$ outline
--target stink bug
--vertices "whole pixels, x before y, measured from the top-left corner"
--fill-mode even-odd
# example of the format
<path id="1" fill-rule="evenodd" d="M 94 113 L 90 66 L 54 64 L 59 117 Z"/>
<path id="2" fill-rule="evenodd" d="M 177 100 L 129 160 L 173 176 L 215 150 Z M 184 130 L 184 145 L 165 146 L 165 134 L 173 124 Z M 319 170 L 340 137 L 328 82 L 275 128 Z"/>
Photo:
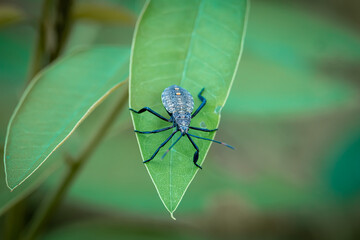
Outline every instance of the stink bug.
<path id="1" fill-rule="evenodd" d="M 159 118 L 165 121 L 172 123 L 172 126 L 164 128 L 151 131 L 141 131 L 135 130 L 135 132 L 142 134 L 149 134 L 162 132 L 173 128 L 177 128 L 173 132 L 156 150 L 152 156 L 148 159 L 143 162 L 146 163 L 150 161 L 155 157 L 162 147 L 164 147 L 179 130 L 182 134 L 176 140 L 169 148 L 162 157 L 163 158 L 180 139 L 181 137 L 186 136 L 190 141 L 196 151 L 193 157 L 193 162 L 198 168 L 203 169 L 197 163 L 199 155 L 199 149 L 195 142 L 193 141 L 192 137 L 205 140 L 211 141 L 217 143 L 222 144 L 232 149 L 235 149 L 233 147 L 225 143 L 210 139 L 198 136 L 188 133 L 189 129 L 191 129 L 206 132 L 212 132 L 218 129 L 213 129 L 199 128 L 190 126 L 191 119 L 195 117 L 206 104 L 206 99 L 202 95 L 204 88 L 199 92 L 198 97 L 202 102 L 198 108 L 193 113 L 194 105 L 194 101 L 192 95 L 185 89 L 181 87 L 176 85 L 172 85 L 164 90 L 161 96 L 162 102 L 164 107 L 170 116 L 169 119 L 161 115 L 148 107 L 144 107 L 138 111 L 130 108 L 131 111 L 138 114 L 148 111 Z"/>

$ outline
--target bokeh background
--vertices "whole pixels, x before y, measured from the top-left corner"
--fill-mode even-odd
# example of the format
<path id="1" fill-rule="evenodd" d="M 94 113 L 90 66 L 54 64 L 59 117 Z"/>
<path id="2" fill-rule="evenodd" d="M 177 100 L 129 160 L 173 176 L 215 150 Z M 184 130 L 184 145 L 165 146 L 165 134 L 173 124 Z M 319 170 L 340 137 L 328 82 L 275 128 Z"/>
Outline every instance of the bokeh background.
<path id="1" fill-rule="evenodd" d="M 173 221 L 162 204 L 142 163 L 128 111 L 121 114 L 111 132 L 87 164 L 72 187 L 64 203 L 49 224 L 41 239 L 303 239 L 320 239 L 333 240 L 360 239 L 360 14 L 360 2 L 355 0 L 269 1 L 253 0 L 251 4 L 250 14 L 243 55 L 231 93 L 224 109 L 217 138 L 236 146 L 234 152 L 216 145 L 212 146 L 202 171 L 198 173 L 175 214 L 177 221 Z M 7 123 L 23 91 L 28 78 L 37 37 L 37 22 L 41 11 L 42 1 L 1 0 L 0 5 L 0 25 L 0 148 L 3 149 Z M 64 172 L 63 154 L 77 154 L 84 141 L 92 134 L 118 94 L 123 94 L 121 89 L 108 98 L 80 127 L 69 140 L 46 162 L 50 167 L 42 168 L 12 193 L 6 188 L 2 163 L 0 169 L 0 239 L 6 238 L 8 223 L 26 225 L 42 198 L 54 189 Z M 134 23 L 124 21 L 123 12 L 136 19 L 145 1 L 99 1 L 78 1 L 74 4 L 84 8 L 88 3 L 113 9 L 113 15 L 99 13 L 97 18 L 78 17 L 73 26 L 65 53 L 79 47 L 101 44 L 131 45 Z M 13 221 L 14 212 L 21 217 Z"/>

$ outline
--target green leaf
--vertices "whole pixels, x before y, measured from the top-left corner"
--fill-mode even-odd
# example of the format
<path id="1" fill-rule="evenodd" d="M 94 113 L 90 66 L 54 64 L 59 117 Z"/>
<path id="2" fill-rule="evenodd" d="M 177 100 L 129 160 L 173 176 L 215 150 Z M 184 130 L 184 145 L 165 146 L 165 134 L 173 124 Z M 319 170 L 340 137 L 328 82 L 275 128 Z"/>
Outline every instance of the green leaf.
<path id="1" fill-rule="evenodd" d="M 192 126 L 199 127 L 216 128 L 219 123 L 221 110 L 228 96 L 240 58 L 245 30 L 248 5 L 247 0 L 239 1 L 204 0 L 194 1 L 165 1 L 157 0 L 149 2 L 137 27 L 133 45 L 130 78 L 130 106 L 136 110 L 146 106 L 151 108 L 163 115 L 167 115 L 161 103 L 160 97 L 163 90 L 170 85 L 177 84 L 186 89 L 194 96 L 196 108 L 199 104 L 197 94 L 204 86 L 205 90 L 203 95 L 208 101 L 205 107 L 192 121 Z M 161 161 L 161 156 L 170 145 L 171 141 L 164 147 L 152 161 L 145 165 L 165 206 L 172 216 L 198 169 L 193 163 L 193 157 L 195 150 L 187 138 L 182 138 L 167 156 Z M 170 131 L 149 135 L 137 135 L 143 160 L 148 159 L 165 139 L 170 135 Z M 144 113 L 140 115 L 132 114 L 134 126 L 139 130 L 152 130 L 161 128 L 170 125 L 148 113 Z M 211 142 L 195 139 L 200 150 L 199 163 L 202 164 L 209 149 Z M 214 133 L 202 133 L 189 131 L 200 136 L 214 138 Z M 179 133 L 171 140 L 174 142 Z"/>
<path id="2" fill-rule="evenodd" d="M 118 88 L 105 99 L 79 126 L 60 148 L 56 151 L 45 161 L 41 167 L 37 170 L 25 181 L 11 192 L 7 186 L 5 181 L 0 181 L 0 215 L 13 206 L 22 199 L 26 197 L 36 189 L 41 186 L 43 190 L 48 184 L 52 184 L 49 188 L 49 192 L 52 192 L 54 188 L 58 186 L 59 182 L 68 166 L 64 160 L 64 156 L 76 156 L 87 141 L 92 138 L 97 129 L 98 129 L 112 110 L 114 105 L 127 89 L 123 88 Z M 110 154 L 102 152 L 102 156 L 95 160 L 102 164 L 108 164 L 103 161 L 108 159 L 113 160 L 108 169 L 104 169 L 104 174 L 102 175 L 98 172 L 99 180 L 103 178 L 107 178 L 109 173 L 105 173 L 114 169 L 114 162 L 119 163 L 119 159 L 113 158 L 118 152 L 111 151 Z M 0 169 L 0 179 L 5 179 L 4 165 L 2 163 Z M 112 183 L 118 180 L 118 175 L 115 175 L 112 182 L 107 185 L 113 188 Z M 128 124 L 130 127 L 130 118 L 128 118 L 128 114 L 121 114 L 127 117 Z M 117 139 L 110 139 L 115 142 L 115 144 L 119 143 Z M 85 185 L 88 187 L 92 183 L 88 181 Z M 87 168 L 89 164 L 86 164 L 85 168 Z M 0 148 L 1 155 L 3 153 Z M 135 136 L 133 136 L 135 142 Z M 134 146 L 133 149 L 136 151 Z M 76 184 L 79 179 L 77 179 Z"/>
<path id="3" fill-rule="evenodd" d="M 24 93 L 9 123 L 5 145 L 4 159 L 7 185 L 10 189 L 14 189 L 33 173 L 72 133 L 91 111 L 116 88 L 123 84 L 128 74 L 129 48 L 99 47 L 91 49 L 80 51 L 65 57 L 38 74 Z"/>

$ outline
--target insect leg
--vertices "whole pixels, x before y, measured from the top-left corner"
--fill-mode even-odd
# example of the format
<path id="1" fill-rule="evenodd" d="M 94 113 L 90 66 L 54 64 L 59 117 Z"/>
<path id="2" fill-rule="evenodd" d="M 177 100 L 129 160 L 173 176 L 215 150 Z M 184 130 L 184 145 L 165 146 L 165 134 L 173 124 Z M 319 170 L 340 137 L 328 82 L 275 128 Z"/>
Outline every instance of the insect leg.
<path id="1" fill-rule="evenodd" d="M 143 108 L 138 111 L 135 110 L 131 108 L 128 109 L 138 114 L 142 113 L 146 111 L 147 111 L 151 113 L 161 119 L 168 122 L 171 122 L 171 120 L 164 117 L 150 108 L 149 107 L 145 107 Z"/>
<path id="2" fill-rule="evenodd" d="M 192 136 L 193 137 L 201 139 L 210 141 L 224 145 L 232 149 L 233 149 L 235 148 L 223 142 L 218 141 L 207 138 L 204 138 L 199 136 L 193 135 L 188 133 L 188 135 Z"/>
<path id="3" fill-rule="evenodd" d="M 193 127 L 189 126 L 190 130 L 191 129 L 197 130 L 205 132 L 211 132 L 219 130 L 217 129 L 209 129 L 201 128 Z"/>
<path id="4" fill-rule="evenodd" d="M 163 159 L 166 155 L 171 149 L 173 146 L 174 148 L 174 146 L 180 139 L 183 135 L 180 135 L 179 137 L 169 148 L 163 155 L 161 158 Z"/>
<path id="5" fill-rule="evenodd" d="M 149 159 L 144 161 L 143 163 L 145 163 L 151 161 L 157 154 L 161 148 L 165 145 L 166 145 L 166 144 L 175 134 L 175 133 L 179 130 L 175 131 L 161 144 L 157 149 L 153 155 Z"/>
<path id="6" fill-rule="evenodd" d="M 141 131 L 135 130 L 135 132 L 142 134 L 146 134 L 157 133 L 171 129 L 175 127 L 174 125 L 169 127 L 164 128 L 151 131 Z"/>
<path id="7" fill-rule="evenodd" d="M 194 153 L 193 161 L 196 166 L 201 169 L 203 168 L 199 165 L 197 163 L 199 155 L 199 149 L 198 147 L 189 135 L 188 133 L 187 136 L 190 141 L 196 150 L 195 155 Z"/>
<path id="8" fill-rule="evenodd" d="M 202 102 L 195 112 L 192 114 L 191 118 L 194 118 L 205 105 L 206 104 L 206 100 L 202 95 L 202 94 L 204 90 L 204 88 L 199 92 L 198 97 Z"/>

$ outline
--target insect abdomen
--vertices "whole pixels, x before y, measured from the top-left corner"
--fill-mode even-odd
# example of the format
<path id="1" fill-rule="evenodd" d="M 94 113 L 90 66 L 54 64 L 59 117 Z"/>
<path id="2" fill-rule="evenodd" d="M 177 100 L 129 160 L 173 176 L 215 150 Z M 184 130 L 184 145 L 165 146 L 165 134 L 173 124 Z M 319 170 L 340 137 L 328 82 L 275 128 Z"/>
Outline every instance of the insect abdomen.
<path id="1" fill-rule="evenodd" d="M 177 112 L 179 114 L 187 114 L 185 113 L 191 114 L 193 110 L 194 105 L 194 101 L 192 95 L 186 90 L 176 85 L 172 85 L 164 90 L 161 97 L 162 98 L 162 102 L 166 110 L 171 114 L 173 114 Z"/>
<path id="2" fill-rule="evenodd" d="M 190 124 L 191 118 L 191 114 L 193 110 L 194 105 L 194 101 L 192 95 L 186 90 L 176 85 L 172 85 L 164 90 L 162 94 L 162 101 L 165 108 L 172 116 L 181 132 L 187 132 Z"/>

